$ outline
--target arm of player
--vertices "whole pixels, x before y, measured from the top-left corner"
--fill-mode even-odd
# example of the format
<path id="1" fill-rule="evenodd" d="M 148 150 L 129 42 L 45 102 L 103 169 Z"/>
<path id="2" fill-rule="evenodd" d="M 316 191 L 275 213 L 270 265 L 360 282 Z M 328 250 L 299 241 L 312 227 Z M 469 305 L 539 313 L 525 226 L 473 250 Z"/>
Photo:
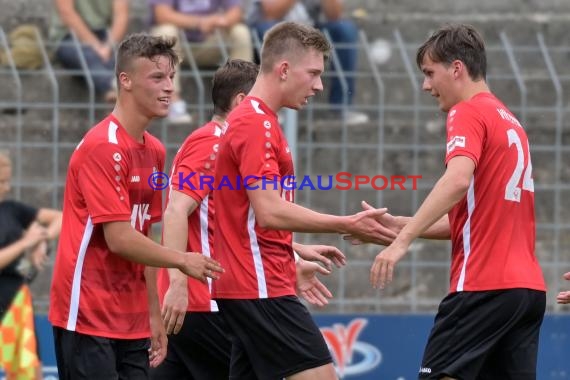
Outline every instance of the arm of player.
<path id="1" fill-rule="evenodd" d="M 172 190 L 169 199 L 163 218 L 163 245 L 167 247 L 180 251 L 185 251 L 188 243 L 188 217 L 198 206 L 198 202 L 191 197 L 179 191 Z M 180 330 L 183 324 L 188 305 L 188 289 L 187 285 L 188 281 L 187 276 L 178 269 L 168 269 L 170 283 L 164 298 L 162 308 L 162 315 L 163 321 L 167 334 L 177 334 Z"/>
<path id="2" fill-rule="evenodd" d="M 469 188 L 475 167 L 475 163 L 470 158 L 463 156 L 456 156 L 449 161 L 445 173 L 438 181 L 417 212 L 403 228 L 391 245 L 377 255 L 371 268 L 370 281 L 373 287 L 384 288 L 386 284 L 392 281 L 395 264 L 405 255 L 411 242 L 416 238 L 422 235 L 431 226 L 442 218 L 459 201 L 464 197 Z"/>
<path id="3" fill-rule="evenodd" d="M 145 267 L 145 277 L 150 317 L 151 339 L 151 346 L 149 350 L 149 356 L 150 366 L 154 368 L 158 366 L 165 359 L 167 351 L 167 338 L 164 326 L 162 322 L 157 291 L 157 269 L 152 267 Z"/>
<path id="4" fill-rule="evenodd" d="M 570 302 L 570 291 L 561 291 L 557 296 L 557 303 L 562 304 L 569 304 Z M 570 272 L 566 272 L 563 276 L 564 279 L 570 281 Z"/>
<path id="5" fill-rule="evenodd" d="M 427 239 L 442 240 L 449 239 L 451 234 L 448 215 L 445 214 L 418 237 Z M 402 216 L 393 216 L 388 213 L 386 213 L 379 218 L 379 222 L 397 234 L 411 221 L 412 217 Z M 364 201 L 362 201 L 362 206 L 364 210 L 369 210 L 374 208 Z M 346 240 L 351 240 L 349 236 Z"/>
<path id="6" fill-rule="evenodd" d="M 298 294 L 311 304 L 322 307 L 328 304 L 328 298 L 332 298 L 332 294 L 324 284 L 317 278 L 317 272 L 326 275 L 331 273 L 330 271 L 324 268 L 317 263 L 300 259 L 296 263 L 296 272 L 297 278 L 296 285 Z"/>
<path id="7" fill-rule="evenodd" d="M 293 249 L 302 259 L 310 261 L 317 261 L 323 264 L 328 270 L 332 270 L 332 262 L 339 268 L 346 264 L 346 256 L 337 248 L 332 246 L 322 245 L 305 245 L 293 242 Z"/>
<path id="8" fill-rule="evenodd" d="M 56 239 L 59 235 L 61 230 L 62 222 L 62 212 L 58 210 L 52 209 L 42 208 L 38 210 L 37 221 L 44 226 L 47 230 L 47 237 L 51 240 Z"/>
<path id="9" fill-rule="evenodd" d="M 387 211 L 384 209 L 377 209 L 364 211 L 348 216 L 337 216 L 319 213 L 285 200 L 281 197 L 278 189 L 264 189 L 264 185 L 261 180 L 249 185 L 252 190 L 247 190 L 248 196 L 255 213 L 256 222 L 263 228 L 278 230 L 286 230 L 296 232 L 310 232 L 350 234 L 370 236 L 380 239 L 392 240 L 394 234 L 377 221 L 378 217 Z"/>
<path id="10" fill-rule="evenodd" d="M 206 282 L 208 277 L 217 279 L 223 270 L 218 262 L 199 253 L 185 252 L 175 250 L 159 245 L 147 237 L 132 228 L 130 223 L 125 221 L 118 221 L 103 223 L 103 229 L 106 242 L 110 250 L 114 253 L 128 260 L 149 266 L 181 269 L 180 270 L 184 273 L 201 281 Z"/>

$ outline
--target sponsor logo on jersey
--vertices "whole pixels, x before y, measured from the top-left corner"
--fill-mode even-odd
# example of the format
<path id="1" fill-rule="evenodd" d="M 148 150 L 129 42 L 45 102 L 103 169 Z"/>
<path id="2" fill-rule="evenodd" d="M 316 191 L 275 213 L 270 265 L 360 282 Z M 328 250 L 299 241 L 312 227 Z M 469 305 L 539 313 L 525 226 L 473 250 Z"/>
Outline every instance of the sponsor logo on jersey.
<path id="1" fill-rule="evenodd" d="M 448 154 L 452 152 L 456 147 L 460 147 L 464 148 L 466 145 L 466 137 L 464 136 L 454 136 L 448 141 L 447 146 L 447 152 Z"/>
<path id="2" fill-rule="evenodd" d="M 134 183 L 139 183 L 140 181 L 140 176 L 138 175 L 132 175 L 131 177 L 131 181 L 129 182 Z"/>

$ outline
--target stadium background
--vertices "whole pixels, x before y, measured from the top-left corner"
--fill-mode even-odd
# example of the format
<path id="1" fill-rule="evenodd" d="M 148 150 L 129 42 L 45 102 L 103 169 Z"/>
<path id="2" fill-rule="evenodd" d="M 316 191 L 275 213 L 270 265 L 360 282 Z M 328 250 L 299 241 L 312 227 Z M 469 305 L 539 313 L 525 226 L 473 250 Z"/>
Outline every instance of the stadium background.
<path id="1" fill-rule="evenodd" d="M 527 130 L 531 144 L 536 195 L 537 251 L 548 285 L 548 315 L 541 343 L 540 379 L 570 379 L 569 352 L 569 309 L 556 304 L 554 295 L 570 286 L 561 279 L 563 273 L 570 270 L 570 174 L 569 123 L 570 47 L 569 42 L 570 2 L 553 0 L 533 1 L 467 1 L 435 0 L 411 1 L 346 0 L 347 13 L 356 19 L 362 31 L 359 48 L 359 67 L 355 73 L 339 72 L 335 75 L 358 77 L 354 108 L 369 114 L 371 122 L 351 127 L 328 117 L 326 94 L 313 100 L 308 108 L 298 113 L 286 113 L 285 122 L 289 132 L 296 131 L 296 167 L 298 175 L 328 175 L 343 171 L 365 175 L 422 175 L 418 190 L 376 191 L 370 188 L 346 191 L 298 191 L 296 196 L 299 203 L 324 212 L 346 214 L 358 211 L 360 199 L 391 208 L 392 213 L 410 215 L 415 211 L 442 172 L 445 136 L 444 118 L 429 95 L 421 92 L 421 74 L 415 66 L 415 50 L 429 32 L 444 22 L 470 22 L 482 31 L 488 46 L 488 81 L 492 89 L 514 112 Z M 345 372 L 346 378 L 408 379 L 416 373 L 420 354 L 434 313 L 448 286 L 449 243 L 418 241 L 397 269 L 395 282 L 385 291 L 372 290 L 367 281 L 371 261 L 380 248 L 372 246 L 350 247 L 334 235 L 298 235 L 299 241 L 334 244 L 342 248 L 349 258 L 349 264 L 325 280 L 335 296 L 328 307 L 316 311 L 321 326 L 330 327 L 337 323 L 348 326 L 359 318 L 369 318 L 357 342 L 371 344 L 382 351 L 382 359 L 366 376 Z M 111 108 L 95 101 L 92 93 L 83 83 L 71 77 L 85 74 L 63 70 L 58 64 L 46 62 L 39 70 L 18 70 L 8 66 L 0 66 L 0 149 L 10 149 L 15 163 L 13 197 L 32 204 L 61 208 L 62 192 L 69 155 L 86 130 Z M 191 126 L 169 126 L 158 120 L 150 130 L 166 144 L 170 160 L 185 136 L 209 116 L 209 82 L 214 70 L 183 67 L 184 94 L 195 120 Z M 46 51 L 51 48 L 45 39 L 51 7 L 50 0 L 0 0 L 0 50 L 5 50 L 7 34 L 20 23 L 33 23 L 39 26 Z M 42 332 L 50 332 L 41 315 L 46 314 L 51 273 L 49 269 L 32 284 Z M 147 18 L 146 1 L 132 1 L 130 32 L 144 30 Z M 371 357 L 357 345 L 341 345 L 347 354 L 354 353 L 351 368 Z M 50 356 L 47 334 L 42 347 Z M 403 369 L 399 375 L 389 368 Z M 339 327 L 335 336 L 342 341 Z"/>

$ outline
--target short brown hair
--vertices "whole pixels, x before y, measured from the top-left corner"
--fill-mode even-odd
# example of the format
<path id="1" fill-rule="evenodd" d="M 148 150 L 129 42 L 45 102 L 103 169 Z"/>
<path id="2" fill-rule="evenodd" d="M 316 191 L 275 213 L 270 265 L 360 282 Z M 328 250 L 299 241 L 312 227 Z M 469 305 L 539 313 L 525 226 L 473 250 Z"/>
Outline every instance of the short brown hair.
<path id="1" fill-rule="evenodd" d="M 170 38 L 154 36 L 144 33 L 136 33 L 128 36 L 119 44 L 116 62 L 115 73 L 118 79 L 119 74 L 130 69 L 133 62 L 136 58 L 146 58 L 150 60 L 155 60 L 161 56 L 167 57 L 173 67 L 178 64 L 179 58 L 174 49 L 176 38 Z"/>
<path id="2" fill-rule="evenodd" d="M 256 80 L 259 69 L 258 65 L 252 62 L 239 59 L 228 60 L 228 61 L 215 72 L 212 81 L 212 99 L 214 106 L 214 114 L 219 115 L 226 115 L 230 110 L 232 99 L 240 93 L 248 94 Z"/>
<path id="3" fill-rule="evenodd" d="M 331 45 L 322 32 L 311 26 L 293 22 L 282 22 L 272 27 L 265 35 L 263 45 L 261 51 L 261 72 L 269 72 L 278 59 L 287 55 L 294 57 L 303 53 L 310 49 L 314 49 L 323 53 L 326 60 L 330 53 Z"/>
<path id="4" fill-rule="evenodd" d="M 455 60 L 460 60 L 465 64 L 472 80 L 486 79 L 486 68 L 487 64 L 486 59 L 485 45 L 483 39 L 476 29 L 472 26 L 467 24 L 446 24 L 430 36 L 418 49 L 416 57 L 416 62 L 420 69 L 426 54 L 433 62 L 442 63 L 449 65 Z"/>

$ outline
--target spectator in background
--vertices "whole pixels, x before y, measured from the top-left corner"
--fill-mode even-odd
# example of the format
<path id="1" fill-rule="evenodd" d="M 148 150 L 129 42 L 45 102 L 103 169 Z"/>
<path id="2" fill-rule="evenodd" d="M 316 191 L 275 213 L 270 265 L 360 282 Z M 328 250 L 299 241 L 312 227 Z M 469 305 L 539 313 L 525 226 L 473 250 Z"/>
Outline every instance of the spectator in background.
<path id="1" fill-rule="evenodd" d="M 116 92 L 114 82 L 114 68 L 115 64 L 114 49 L 115 44 L 123 39 L 127 30 L 129 9 L 128 0 L 54 0 L 55 7 L 52 16 L 52 21 L 49 35 L 52 42 L 56 47 L 55 54 L 64 67 L 72 69 L 82 69 L 81 61 L 72 38 L 72 32 L 76 35 L 82 46 L 82 52 L 91 74 L 96 94 L 102 96 L 108 102 L 114 102 L 116 98 Z"/>
<path id="2" fill-rule="evenodd" d="M 219 30 L 222 34 L 224 42 L 229 48 L 229 59 L 241 59 L 247 61 L 253 61 L 253 50 L 250 33 L 248 27 L 242 23 L 242 0 L 149 0 L 153 27 L 151 33 L 155 35 L 178 37 L 179 30 L 184 30 L 187 38 L 192 43 L 200 42 L 192 47 L 192 53 L 198 65 L 216 67 L 222 62 L 224 57 L 219 47 L 215 31 Z M 180 94 L 180 76 L 176 74 L 174 83 L 175 91 L 170 109 L 169 120 L 173 123 L 188 123 L 192 121 Z M 180 45 L 175 46 L 181 56 Z"/>
<path id="3" fill-rule="evenodd" d="M 261 40 L 269 28 L 281 21 L 293 21 L 308 24 L 327 31 L 334 44 L 338 44 L 336 51 L 342 71 L 346 73 L 347 90 L 346 99 L 339 77 L 333 73 L 329 99 L 331 105 L 335 111 L 340 111 L 345 101 L 348 105 L 352 104 L 354 92 L 355 78 L 351 73 L 355 71 L 357 64 L 357 55 L 358 29 L 354 22 L 343 17 L 343 0 L 252 0 L 251 7 L 248 13 L 247 22 L 258 34 Z M 347 109 L 344 120 L 347 124 L 352 125 L 368 122 L 368 114 Z M 335 73 L 334 67 L 331 72 Z"/>
<path id="4" fill-rule="evenodd" d="M 38 209 L 19 202 L 4 199 L 10 189 L 12 162 L 6 153 L 0 151 L 0 344 L 0 367 L 7 373 L 7 379 L 41 379 L 41 367 L 34 325 L 32 299 L 28 283 L 30 271 L 43 269 L 47 256 L 47 240 L 53 240 L 58 236 L 61 228 L 61 211 L 42 208 Z"/>

